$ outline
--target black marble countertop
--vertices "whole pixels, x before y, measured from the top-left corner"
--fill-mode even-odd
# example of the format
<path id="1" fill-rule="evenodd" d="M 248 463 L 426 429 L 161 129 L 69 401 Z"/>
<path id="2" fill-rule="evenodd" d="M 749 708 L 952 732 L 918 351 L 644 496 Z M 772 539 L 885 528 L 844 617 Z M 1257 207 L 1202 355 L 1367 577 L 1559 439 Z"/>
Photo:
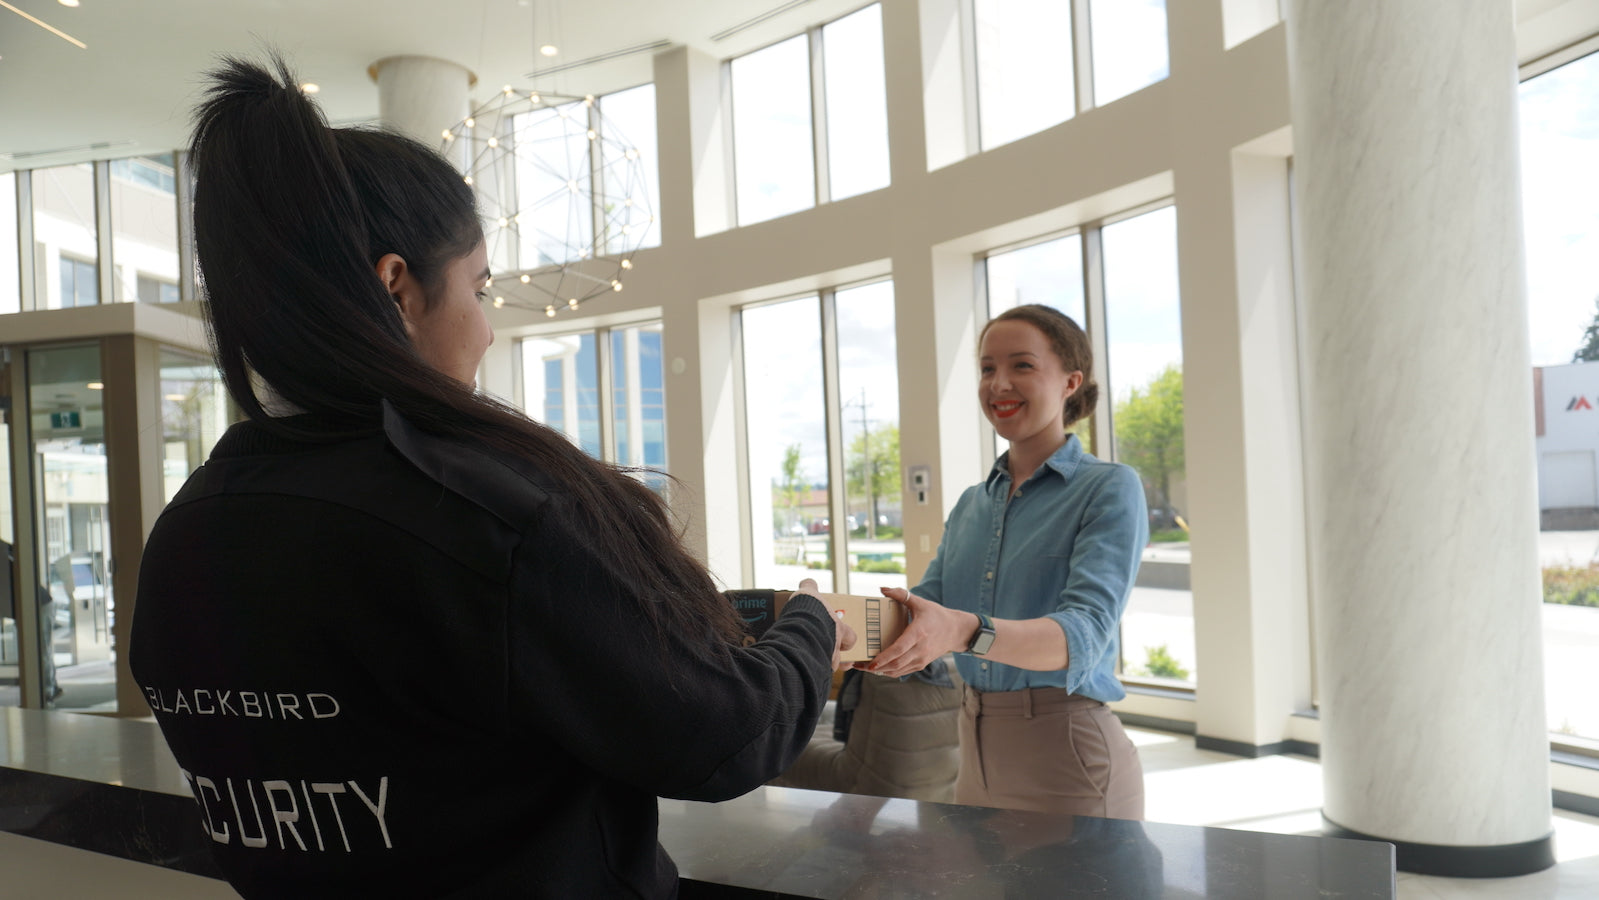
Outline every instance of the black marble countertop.
<path id="1" fill-rule="evenodd" d="M 1395 898 L 1394 847 L 1385 843 L 1006 811 L 765 786 L 724 804 L 660 800 L 661 842 L 680 866 L 684 898 L 757 897 L 852 898 L 1223 898 Z M 0 708 L 0 830 L 202 875 L 217 876 L 192 798 L 156 726 L 152 722 Z"/>

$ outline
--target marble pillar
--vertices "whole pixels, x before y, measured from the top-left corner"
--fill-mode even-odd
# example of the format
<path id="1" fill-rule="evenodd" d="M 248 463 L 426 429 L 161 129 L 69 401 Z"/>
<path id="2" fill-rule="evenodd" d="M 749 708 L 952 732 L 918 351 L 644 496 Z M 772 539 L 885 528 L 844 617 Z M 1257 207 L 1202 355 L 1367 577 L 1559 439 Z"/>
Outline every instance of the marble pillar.
<path id="1" fill-rule="evenodd" d="M 470 91 L 477 77 L 464 67 L 447 61 L 422 56 L 395 56 L 374 62 L 369 71 L 379 88 L 379 117 L 383 124 L 430 147 L 440 147 L 443 130 L 463 121 L 470 112 Z"/>
<path id="2" fill-rule="evenodd" d="M 1401 869 L 1439 874 L 1489 876 L 1520 874 L 1552 866 L 1549 761 L 1542 679 L 1534 435 L 1519 196 L 1515 38 L 1513 0 L 1287 0 L 1287 17 L 1306 383 L 1306 475 L 1326 816 L 1331 830 L 1395 841 Z"/>

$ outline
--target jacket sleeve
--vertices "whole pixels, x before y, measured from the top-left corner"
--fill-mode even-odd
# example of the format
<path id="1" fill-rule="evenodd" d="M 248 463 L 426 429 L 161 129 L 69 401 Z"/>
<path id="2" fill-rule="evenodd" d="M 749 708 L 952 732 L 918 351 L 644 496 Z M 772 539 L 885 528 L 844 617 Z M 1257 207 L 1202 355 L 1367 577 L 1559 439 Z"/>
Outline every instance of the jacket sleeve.
<path id="1" fill-rule="evenodd" d="M 1064 629 L 1068 645 L 1067 690 L 1077 692 L 1117 638 L 1119 622 L 1140 565 L 1142 552 L 1148 538 L 1147 512 L 1141 482 L 1134 469 L 1117 464 L 1096 491 L 1083 514 L 1072 546 L 1069 575 L 1055 611 L 1047 615 Z"/>
<path id="2" fill-rule="evenodd" d="M 570 533 L 557 516 L 549 517 L 526 536 L 513 567 L 508 616 L 507 685 L 512 727 L 554 742 L 591 770 L 658 796 L 713 801 L 738 796 L 782 773 L 799 755 L 813 733 L 830 688 L 834 622 L 825 607 L 815 598 L 795 596 L 761 641 L 746 648 L 706 649 L 707 636 L 661 633 L 640 606 L 665 600 L 622 589 L 583 540 Z"/>

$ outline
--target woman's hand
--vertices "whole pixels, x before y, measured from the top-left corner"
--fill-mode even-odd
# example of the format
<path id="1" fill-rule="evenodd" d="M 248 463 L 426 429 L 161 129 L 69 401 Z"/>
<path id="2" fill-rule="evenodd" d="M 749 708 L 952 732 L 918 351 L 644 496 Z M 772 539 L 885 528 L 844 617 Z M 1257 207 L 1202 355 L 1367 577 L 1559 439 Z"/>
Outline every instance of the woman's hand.
<path id="1" fill-rule="evenodd" d="M 883 595 L 905 606 L 912 619 L 901 636 L 869 662 L 856 667 L 887 677 L 899 677 L 918 671 L 945 653 L 965 651 L 978 625 L 977 617 L 971 613 L 954 610 L 912 594 L 901 588 L 883 587 Z"/>
<path id="2" fill-rule="evenodd" d="M 854 630 L 842 621 L 843 613 L 836 611 L 833 615 L 835 626 L 835 644 L 832 655 L 832 666 L 835 671 L 848 667 L 849 664 L 840 661 L 841 653 L 854 647 L 858 639 Z M 820 599 L 820 592 L 817 584 L 813 578 L 804 578 L 794 592 L 798 594 L 807 594 Z"/>

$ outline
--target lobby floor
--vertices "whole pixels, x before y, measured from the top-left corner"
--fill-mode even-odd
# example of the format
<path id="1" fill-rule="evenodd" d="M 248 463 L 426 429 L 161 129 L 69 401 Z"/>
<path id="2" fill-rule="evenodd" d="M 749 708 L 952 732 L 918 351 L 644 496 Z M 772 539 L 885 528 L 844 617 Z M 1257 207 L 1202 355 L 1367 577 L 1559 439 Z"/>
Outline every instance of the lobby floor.
<path id="1" fill-rule="evenodd" d="M 1295 834 L 1319 834 L 1322 790 L 1319 762 L 1311 757 L 1275 756 L 1251 760 L 1195 748 L 1193 737 L 1162 732 L 1128 729 L 1139 749 L 1146 775 L 1146 816 L 1147 820 Z M 1599 818 L 1555 810 L 1557 866 L 1539 873 L 1510 879 L 1453 879 L 1398 873 L 1398 897 L 1402 900 L 1575 900 L 1599 897 Z"/>
<path id="2" fill-rule="evenodd" d="M 1280 756 L 1249 760 L 1195 748 L 1192 737 L 1130 728 L 1144 762 L 1146 773 L 1147 818 L 1153 821 L 1287 833 L 1316 833 L 1320 827 L 1321 778 L 1318 761 L 1306 757 Z M 89 900 L 206 900 L 237 896 L 220 882 L 0 832 L 0 896 L 22 900 L 52 900 L 67 897 Z M 1451 879 L 1398 874 L 1398 896 L 1403 900 L 1571 900 L 1599 897 L 1599 819 L 1557 810 L 1555 818 L 1557 866 L 1537 874 L 1511 879 Z"/>

